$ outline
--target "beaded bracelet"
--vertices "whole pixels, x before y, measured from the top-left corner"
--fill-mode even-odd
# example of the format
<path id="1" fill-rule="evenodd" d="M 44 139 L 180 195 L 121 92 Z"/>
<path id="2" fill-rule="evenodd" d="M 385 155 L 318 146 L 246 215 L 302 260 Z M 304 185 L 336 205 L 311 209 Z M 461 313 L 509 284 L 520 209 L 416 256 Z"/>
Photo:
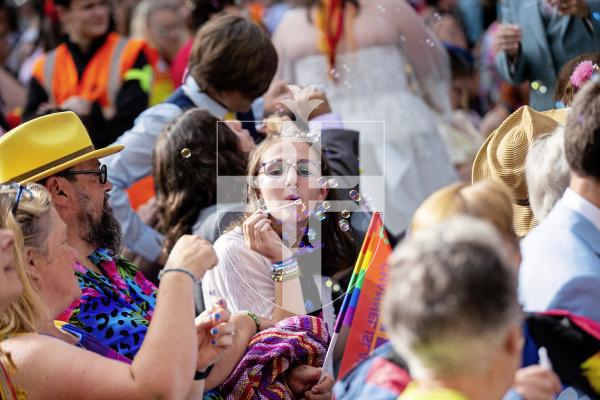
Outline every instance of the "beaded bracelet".
<path id="1" fill-rule="evenodd" d="M 297 259 L 293 256 L 285 260 L 283 260 L 279 262 L 273 263 L 272 268 L 275 269 L 280 269 L 289 267 L 295 265 L 297 265 Z"/>
<path id="2" fill-rule="evenodd" d="M 193 282 L 196 282 L 196 278 L 192 272 L 186 269 L 180 268 L 171 268 L 167 269 L 163 269 L 159 272 L 158 276 L 158 280 L 162 279 L 164 275 L 170 272 L 178 272 L 186 274 L 190 277 L 192 278 Z"/>
<path id="3" fill-rule="evenodd" d="M 260 322 L 256 314 L 250 311 L 245 311 L 246 315 L 251 318 L 254 322 L 256 327 L 256 333 L 260 332 L 261 328 Z"/>
<path id="4" fill-rule="evenodd" d="M 271 274 L 272 280 L 276 282 L 283 282 L 291 280 L 296 278 L 299 277 L 299 267 L 294 270 L 289 272 L 283 273 L 282 273 L 278 271 Z"/>

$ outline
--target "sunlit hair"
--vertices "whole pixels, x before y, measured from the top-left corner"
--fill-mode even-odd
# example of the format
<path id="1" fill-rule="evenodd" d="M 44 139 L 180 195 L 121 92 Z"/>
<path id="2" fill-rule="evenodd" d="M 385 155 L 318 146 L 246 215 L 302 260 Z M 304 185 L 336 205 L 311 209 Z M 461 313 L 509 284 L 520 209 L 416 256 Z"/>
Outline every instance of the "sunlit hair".
<path id="1" fill-rule="evenodd" d="M 449 185 L 435 192 L 427 198 L 415 212 L 411 225 L 411 232 L 415 232 L 429 227 L 455 216 L 464 215 L 483 219 L 491 223 L 510 244 L 518 245 L 518 238 L 515 232 L 513 222 L 513 209 L 511 193 L 504 186 L 493 181 L 482 181 L 471 185 L 466 183 L 457 183 Z"/>
<path id="2" fill-rule="evenodd" d="M 40 323 L 47 317 L 48 311 L 24 266 L 24 248 L 31 247 L 43 253 L 47 252 L 46 243 L 51 227 L 51 212 L 52 206 L 50 194 L 40 185 L 31 183 L 26 186 L 32 196 L 23 196 L 18 205 L 16 216 L 11 212 L 17 193 L 15 189 L 0 189 L 0 228 L 10 229 L 15 234 L 14 255 L 15 263 L 19 277 L 23 285 L 23 289 L 19 298 L 9 305 L 4 313 L 0 317 L 0 336 L 37 331 Z"/>
<path id="3" fill-rule="evenodd" d="M 441 378 L 493 368 L 492 362 L 495 352 L 500 349 L 508 331 L 519 324 L 521 317 L 520 307 L 517 300 L 517 284 L 516 273 L 509 263 L 501 238 L 496 229 L 488 222 L 464 216 L 458 216 L 418 232 L 397 247 L 389 260 L 391 275 L 383 306 L 384 323 L 389 330 L 393 345 L 408 363 L 411 374 L 416 380 L 430 377 Z"/>

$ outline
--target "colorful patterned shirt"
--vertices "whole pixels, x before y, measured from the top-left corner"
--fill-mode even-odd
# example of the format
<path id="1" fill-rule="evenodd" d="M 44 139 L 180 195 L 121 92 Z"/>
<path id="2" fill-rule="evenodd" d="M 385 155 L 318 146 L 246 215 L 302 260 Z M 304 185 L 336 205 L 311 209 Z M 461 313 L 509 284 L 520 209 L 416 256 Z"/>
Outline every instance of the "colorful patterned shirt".
<path id="1" fill-rule="evenodd" d="M 80 265 L 77 266 L 76 272 L 82 292 L 82 297 L 73 303 L 69 309 L 58 318 L 66 321 L 84 330 L 99 340 L 105 345 L 112 348 L 127 358 L 132 359 L 138 351 L 144 338 L 154 310 L 157 290 L 156 286 L 146 279 L 138 269 L 127 260 L 119 256 L 114 256 L 108 249 L 98 249 L 88 257 L 104 274 L 98 274 Z"/>

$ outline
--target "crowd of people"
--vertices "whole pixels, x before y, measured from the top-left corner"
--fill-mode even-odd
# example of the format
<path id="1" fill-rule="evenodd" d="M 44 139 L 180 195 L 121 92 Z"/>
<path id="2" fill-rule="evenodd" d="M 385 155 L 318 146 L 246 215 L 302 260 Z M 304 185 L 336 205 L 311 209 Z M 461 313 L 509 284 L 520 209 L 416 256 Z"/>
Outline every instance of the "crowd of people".
<path id="1" fill-rule="evenodd" d="M 600 397 L 600 110 L 600 1 L 596 0 L 19 0 L 0 0 L 0 391 L 1 399 L 73 398 L 264 399 L 538 400 Z M 358 350 L 345 346 L 348 330 L 333 330 L 345 316 L 348 298 L 375 219 L 381 216 L 385 228 L 375 234 L 393 247 L 382 305 L 368 315 L 381 320 L 388 338 L 347 373 L 339 373 L 344 354 Z"/>

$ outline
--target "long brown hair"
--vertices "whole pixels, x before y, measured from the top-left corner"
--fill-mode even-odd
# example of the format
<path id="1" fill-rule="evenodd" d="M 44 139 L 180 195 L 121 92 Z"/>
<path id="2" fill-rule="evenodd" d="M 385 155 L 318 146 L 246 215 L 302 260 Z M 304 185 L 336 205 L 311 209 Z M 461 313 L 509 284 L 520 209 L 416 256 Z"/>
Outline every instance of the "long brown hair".
<path id="1" fill-rule="evenodd" d="M 153 170 L 155 182 L 158 220 L 156 228 L 166 236 L 164 246 L 169 252 L 180 236 L 191 233 L 192 228 L 201 210 L 216 203 L 217 179 L 217 169 L 222 176 L 244 176 L 247 159 L 247 154 L 241 150 L 239 138 L 228 126 L 217 119 L 204 109 L 191 109 L 167 126 L 160 135 L 153 153 Z"/>
<path id="2" fill-rule="evenodd" d="M 356 259 L 357 253 L 357 248 L 352 241 L 351 230 L 346 232 L 342 231 L 339 224 L 341 218 L 340 213 L 328 212 L 322 227 L 322 255 L 323 275 L 332 276 L 336 273 L 352 267 Z M 322 149 L 316 144 L 307 139 L 301 137 L 287 138 L 277 135 L 271 135 L 266 139 L 251 153 L 247 173 L 248 178 L 247 193 L 250 210 L 244 219 L 248 217 L 257 207 L 259 196 L 254 184 L 255 179 L 261 166 L 263 156 L 274 144 L 279 143 L 285 140 L 292 140 L 295 142 L 305 142 L 315 150 L 320 157 L 321 165 L 321 172 L 323 176 L 328 176 L 331 174 L 329 165 Z M 335 190 L 329 190 L 325 200 L 332 202 L 337 200 L 338 198 Z"/>

